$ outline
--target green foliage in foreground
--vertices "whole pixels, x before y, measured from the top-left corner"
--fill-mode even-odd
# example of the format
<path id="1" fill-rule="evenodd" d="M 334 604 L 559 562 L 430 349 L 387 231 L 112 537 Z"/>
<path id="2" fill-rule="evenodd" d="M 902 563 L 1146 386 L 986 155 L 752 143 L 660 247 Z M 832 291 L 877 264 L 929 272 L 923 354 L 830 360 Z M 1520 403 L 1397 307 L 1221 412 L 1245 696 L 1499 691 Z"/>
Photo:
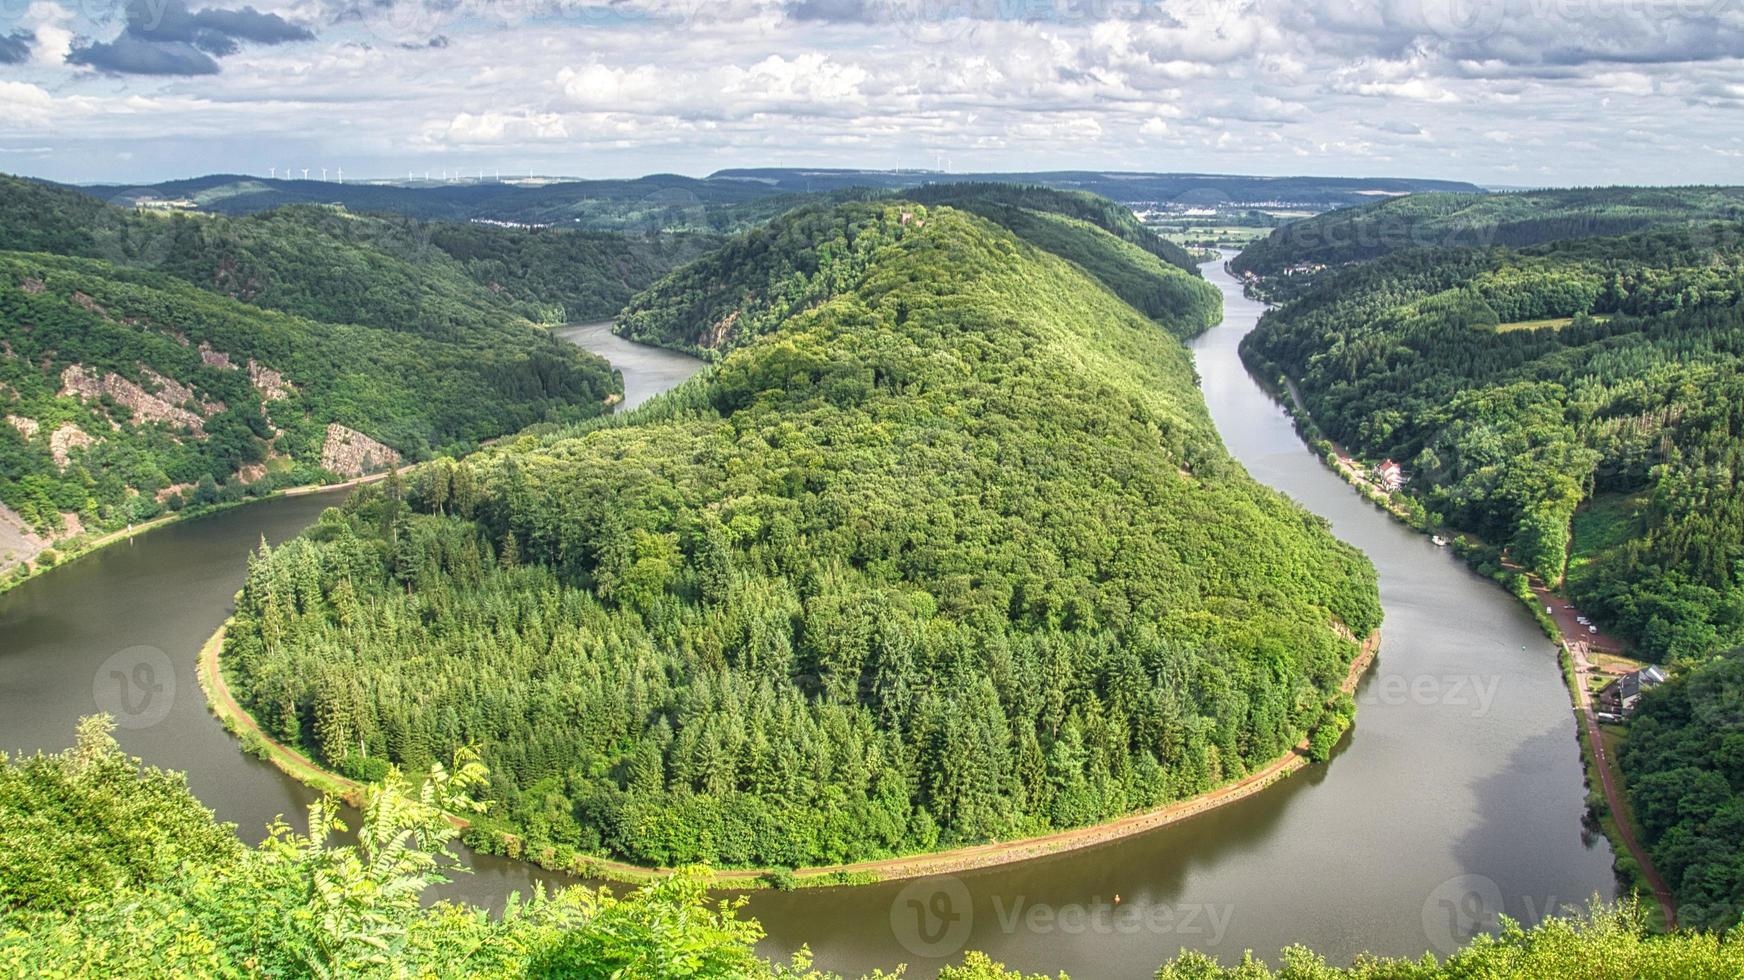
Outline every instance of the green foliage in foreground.
<path id="1" fill-rule="evenodd" d="M 759 924 L 739 916 L 739 905 L 709 898 L 706 872 L 695 868 L 623 896 L 580 886 L 511 900 L 500 917 L 450 902 L 422 903 L 427 888 L 463 870 L 449 850 L 455 832 L 441 809 L 472 810 L 483 772 L 465 756 L 414 786 L 394 772 L 368 791 L 353 844 L 336 840 L 342 812 L 328 800 L 310 807 L 308 835 L 278 823 L 259 847 L 245 847 L 187 792 L 183 777 L 144 767 L 121 753 L 101 716 L 82 723 L 74 749 L 0 764 L 0 974 L 31 977 L 556 978 L 638 980 L 838 980 L 810 968 L 804 951 L 786 964 L 758 959 Z M 1332 968 L 1304 948 L 1287 950 L 1277 973 L 1252 960 L 1226 968 L 1187 950 L 1157 972 L 1161 980 L 1429 980 L 1482 977 L 1497 980 L 1730 980 L 1744 973 L 1744 933 L 1647 935 L 1635 910 L 1594 907 L 1585 916 L 1550 920 L 1527 931 L 1508 924 L 1499 937 L 1480 937 L 1443 964 L 1362 958 L 1350 969 Z M 938 980 L 1034 980 L 971 951 L 962 964 L 940 970 Z M 907 974 L 900 966 L 866 980 L 894 980 Z"/>
<path id="2" fill-rule="evenodd" d="M 1707 928 L 1724 928 L 1744 921 L 1744 650 L 1736 650 L 1693 667 L 1647 693 L 1632 723 L 1620 759 L 1633 807 L 1655 865 L 1679 897 L 1679 924 Z"/>
<path id="3" fill-rule="evenodd" d="M 1631 906 L 1612 908 L 1596 903 L 1581 915 L 1548 919 L 1528 930 L 1506 919 L 1500 935 L 1478 937 L 1443 962 L 1427 955 L 1420 962 L 1362 956 L 1349 968 L 1332 967 L 1310 949 L 1298 946 L 1285 951 L 1276 972 L 1250 957 L 1235 967 L 1222 966 L 1202 953 L 1186 951 L 1156 972 L 1157 980 L 1477 980 L 1728 980 L 1744 974 L 1744 929 L 1725 936 L 1708 933 L 1650 934 L 1643 913 Z"/>
<path id="4" fill-rule="evenodd" d="M 1400 460 L 1411 477 L 1407 490 L 1437 518 L 1506 548 L 1515 561 L 1553 583 L 1563 579 L 1579 605 L 1636 642 L 1650 659 L 1697 657 L 1744 641 L 1744 312 L 1744 225 L 1717 225 L 1710 228 L 1651 232 L 1624 238 L 1571 241 L 1524 251 L 1501 249 L 1409 252 L 1332 276 L 1266 318 L 1243 345 L 1244 358 L 1271 377 L 1284 372 L 1296 381 L 1319 428 L 1363 458 Z M 1623 514 L 1585 523 L 1572 564 L 1566 550 L 1572 516 L 1587 500 L 1637 496 L 1644 502 L 1617 534 Z M 1562 328 L 1498 330 L 1501 323 L 1572 317 Z"/>
<path id="5" fill-rule="evenodd" d="M 508 444 L 418 473 L 403 505 L 390 489 L 358 496 L 299 539 L 255 558 L 224 653 L 239 699 L 271 733 L 355 774 L 392 763 L 416 768 L 473 744 L 493 771 L 491 822 L 474 839 L 567 868 L 600 854 L 652 865 L 808 866 L 868 859 L 1078 826 L 1195 794 L 1269 763 L 1340 712 L 1327 708 L 1379 611 L 1372 568 L 1319 520 L 1252 480 L 1222 451 L 1180 344 L 1075 267 L 974 216 L 950 209 L 854 204 L 834 215 L 803 212 L 771 236 L 825 235 L 840 275 L 832 296 L 745 339 L 712 370 L 626 421 Z"/>

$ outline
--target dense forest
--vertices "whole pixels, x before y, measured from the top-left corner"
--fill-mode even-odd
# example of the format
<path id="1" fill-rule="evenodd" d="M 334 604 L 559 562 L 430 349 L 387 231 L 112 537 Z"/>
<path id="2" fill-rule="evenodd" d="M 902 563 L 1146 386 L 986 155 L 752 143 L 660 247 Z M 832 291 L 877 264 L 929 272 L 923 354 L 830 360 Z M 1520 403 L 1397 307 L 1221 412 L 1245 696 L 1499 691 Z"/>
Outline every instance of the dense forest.
<path id="1" fill-rule="evenodd" d="M 1040 212 L 1094 225 L 1122 240 L 1138 247 L 1195 277 L 1199 275 L 1197 266 L 1184 248 L 1153 233 L 1128 209 L 1107 198 L 1079 191 L 1063 191 L 1035 185 L 999 182 L 959 182 L 931 185 L 897 193 L 898 198 L 929 205 L 944 205 L 971 211 L 1007 227 L 1035 245 L 1054 252 L 1046 243 L 1032 239 L 1005 219 L 1015 211 Z"/>
<path id="2" fill-rule="evenodd" d="M 658 233 L 673 232 L 732 233 L 742 231 L 800 203 L 806 196 L 756 181 L 699 179 L 666 173 L 627 179 L 518 181 L 487 179 L 422 180 L 398 183 L 295 180 L 231 174 L 219 174 L 147 185 L 97 185 L 80 188 L 85 194 L 131 207 L 140 202 L 185 201 L 205 212 L 234 215 L 254 214 L 299 204 L 338 205 L 352 211 L 402 215 L 424 221 L 466 222 L 476 219 L 541 225 L 596 232 Z"/>
<path id="3" fill-rule="evenodd" d="M 1250 245 L 1231 263 L 1234 271 L 1274 277 L 1291 267 L 1335 266 L 1372 260 L 1389 254 L 1419 248 L 1521 247 L 1579 238 L 1622 235 L 1656 226 L 1744 219 L 1744 187 L 1631 188 L 1607 187 L 1482 194 L 1460 193 L 1416 193 L 1361 207 L 1336 209 L 1280 227 L 1268 237 Z"/>
<path id="4" fill-rule="evenodd" d="M 75 747 L 59 754 L 0 760 L 0 970 L 23 977 L 370 977 L 566 978 L 582 980 L 835 980 L 809 966 L 805 953 L 777 964 L 756 956 L 760 925 L 706 894 L 707 872 L 691 870 L 627 894 L 577 887 L 513 899 L 500 917 L 467 906 L 419 901 L 430 886 L 461 872 L 448 848 L 455 832 L 435 806 L 464 809 L 474 804 L 484 773 L 465 756 L 414 785 L 395 773 L 371 789 L 352 841 L 336 835 L 337 807 L 314 807 L 307 835 L 280 824 L 259 847 L 246 847 L 188 793 L 183 776 L 148 768 L 121 753 L 101 716 L 81 723 Z M 1159 980 L 1448 980 L 1472 977 L 1555 980 L 1609 977 L 1657 980 L 1728 980 L 1744 974 L 1744 933 L 1651 935 L 1632 908 L 1600 909 L 1478 938 L 1444 962 L 1361 959 L 1349 968 L 1331 967 L 1305 947 L 1286 950 L 1278 974 L 1251 959 L 1233 968 L 1186 950 L 1158 970 Z M 961 964 L 940 970 L 877 972 L 866 980 L 936 977 L 940 980 L 1034 980 L 971 951 Z"/>
<path id="5" fill-rule="evenodd" d="M 1321 430 L 1365 459 L 1398 459 L 1408 472 L 1408 494 L 1439 520 L 1505 548 L 1515 561 L 1554 584 L 1563 582 L 1582 607 L 1636 642 L 1645 656 L 1666 661 L 1701 655 L 1744 641 L 1744 441 L 1744 241 L 1734 225 L 1565 242 L 1528 249 L 1419 250 L 1333 275 L 1264 319 L 1242 348 L 1250 364 L 1269 377 L 1289 375 Z"/>
<path id="6" fill-rule="evenodd" d="M 542 421 L 570 421 L 599 414 L 620 384 L 606 363 L 537 329 L 406 222 L 363 219 L 324 209 L 302 209 L 243 219 L 135 214 L 33 182 L 0 178 L 0 230 L 16 251 L 0 252 L 0 483 L 0 502 L 43 535 L 119 527 L 189 503 L 206 505 L 279 486 L 379 468 L 394 456 L 423 459 Z"/>
<path id="7" fill-rule="evenodd" d="M 619 321 L 618 332 L 633 339 L 711 356 L 748 337 L 755 337 L 833 295 L 865 273 L 865 265 L 877 252 L 877 238 L 861 242 L 861 235 L 879 236 L 878 209 L 821 203 L 798 209 L 784 218 L 732 240 L 708 258 L 678 270 L 627 305 Z M 1131 305 L 1182 338 L 1196 334 L 1218 320 L 1222 302 L 1216 290 L 1200 278 L 1184 251 L 1154 236 L 1116 205 L 1087 196 L 1013 185 L 961 184 L 929 189 L 924 201 L 970 211 L 1001 225 L 1026 242 L 1076 264 Z"/>
<path id="8" fill-rule="evenodd" d="M 1365 204 L 1376 195 L 1435 191 L 1476 192 L 1479 188 L 1464 182 L 1403 178 L 1260 177 L 1231 175 L 1071 171 L 972 175 L 917 171 L 758 168 L 720 171 L 703 179 L 660 173 L 631 179 L 497 179 L 493 176 L 413 179 L 395 183 L 298 180 L 224 173 L 144 185 L 92 185 L 80 189 L 92 196 L 130 206 L 141 201 L 184 201 L 213 214 L 251 214 L 295 204 L 337 204 L 353 211 L 400 214 L 428 221 L 492 220 L 544 224 L 591 231 L 738 233 L 811 199 L 838 194 L 861 195 L 869 191 L 921 191 L 933 185 L 1006 181 L 1090 194 L 1122 203 L 1173 202 L 1195 205 L 1287 203 L 1316 207 Z"/>
<path id="9" fill-rule="evenodd" d="M 1631 725 L 1621 758 L 1634 810 L 1646 838 L 1654 864 L 1679 895 L 1679 924 L 1700 928 L 1723 929 L 1744 922 L 1744 650 L 1737 650 L 1701 663 L 1647 693 Z"/>
<path id="10" fill-rule="evenodd" d="M 357 214 L 329 205 L 297 205 L 242 217 L 114 207 L 78 191 L 0 175 L 0 237 L 13 250 L 75 255 L 164 272 L 247 303 L 325 321 L 415 332 L 450 340 L 467 331 L 497 331 L 516 318 L 549 324 L 610 317 L 634 295 L 668 272 L 720 244 L 709 234 L 615 234 L 470 223 L 425 222 L 391 214 Z"/>
<path id="11" fill-rule="evenodd" d="M 223 658 L 234 692 L 269 733 L 363 779 L 394 763 L 418 768 L 472 744 L 490 769 L 490 807 L 472 839 L 569 868 L 602 854 L 651 865 L 807 866 L 897 854 L 1080 825 L 1198 793 L 1268 762 L 1309 736 L 1322 758 L 1350 718 L 1338 684 L 1380 615 L 1372 567 L 1309 514 L 1251 480 L 1221 449 L 1184 347 L 1078 268 L 969 213 L 910 203 L 858 203 L 791 214 L 755 237 L 777 266 L 825 255 L 828 286 L 753 331 L 733 332 L 718 365 L 631 416 L 521 438 L 359 493 L 296 540 L 253 557 Z"/>

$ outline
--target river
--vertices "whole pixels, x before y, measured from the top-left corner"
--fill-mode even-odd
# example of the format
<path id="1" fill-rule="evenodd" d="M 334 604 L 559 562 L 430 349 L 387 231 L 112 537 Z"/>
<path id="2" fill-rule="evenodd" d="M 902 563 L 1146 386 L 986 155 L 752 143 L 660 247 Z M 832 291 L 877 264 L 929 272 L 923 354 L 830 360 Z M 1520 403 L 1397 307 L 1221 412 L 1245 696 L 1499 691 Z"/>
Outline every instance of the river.
<path id="1" fill-rule="evenodd" d="M 1013 967 L 1090 978 L 1146 977 L 1180 947 L 1199 948 L 1232 962 L 1247 948 L 1269 959 L 1294 941 L 1312 945 L 1340 964 L 1361 950 L 1408 956 L 1450 948 L 1503 913 L 1531 922 L 1549 909 L 1616 893 L 1609 846 L 1580 827 L 1585 793 L 1574 723 L 1552 647 L 1516 601 L 1360 498 L 1303 447 L 1283 412 L 1247 377 L 1235 347 L 1261 313 L 1218 262 L 1202 270 L 1225 293 L 1226 319 L 1192 343 L 1208 405 L 1230 451 L 1255 476 L 1328 519 L 1337 535 L 1370 554 L 1379 572 L 1387 639 L 1360 691 L 1356 727 L 1333 758 L 1251 798 L 1151 833 L 1049 858 L 917 882 L 751 894 L 749 910 L 766 928 L 765 952 L 780 957 L 808 943 L 820 967 L 854 973 L 907 961 L 918 979 L 967 949 L 983 949 Z M 0 746 L 12 751 L 65 748 L 77 718 L 105 706 L 119 715 L 123 748 L 155 765 L 186 771 L 195 794 L 252 841 L 276 813 L 300 818 L 310 794 L 278 771 L 245 755 L 208 713 L 194 675 L 195 652 L 226 614 L 243 574 L 243 554 L 259 540 L 282 541 L 312 521 L 337 494 L 270 500 L 164 528 L 93 554 L 0 596 Z M 615 361 L 634 404 L 697 369 L 695 360 L 623 341 L 595 326 L 563 334 Z M 509 891 L 562 877 L 501 859 L 468 854 L 474 870 L 442 893 L 495 907 Z M 139 683 L 122 693 L 118 672 Z"/>

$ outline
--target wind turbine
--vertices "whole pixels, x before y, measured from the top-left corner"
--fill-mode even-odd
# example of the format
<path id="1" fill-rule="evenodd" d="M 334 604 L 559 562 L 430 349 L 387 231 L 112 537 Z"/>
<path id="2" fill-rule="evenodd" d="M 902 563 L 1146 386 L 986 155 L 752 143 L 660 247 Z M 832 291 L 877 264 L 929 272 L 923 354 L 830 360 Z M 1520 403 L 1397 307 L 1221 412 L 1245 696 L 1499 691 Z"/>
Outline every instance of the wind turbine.
<path id="1" fill-rule="evenodd" d="M 309 168 L 305 167 L 306 168 L 302 168 L 302 173 L 304 181 L 308 180 Z"/>
<path id="2" fill-rule="evenodd" d="M 343 170 L 342 166 L 337 168 L 336 178 L 338 183 L 343 184 Z"/>
<path id="3" fill-rule="evenodd" d="M 321 168 L 322 174 L 321 180 L 326 183 L 328 169 L 329 168 L 323 167 Z"/>
<path id="4" fill-rule="evenodd" d="M 276 178 L 276 166 L 269 166 L 269 178 Z"/>

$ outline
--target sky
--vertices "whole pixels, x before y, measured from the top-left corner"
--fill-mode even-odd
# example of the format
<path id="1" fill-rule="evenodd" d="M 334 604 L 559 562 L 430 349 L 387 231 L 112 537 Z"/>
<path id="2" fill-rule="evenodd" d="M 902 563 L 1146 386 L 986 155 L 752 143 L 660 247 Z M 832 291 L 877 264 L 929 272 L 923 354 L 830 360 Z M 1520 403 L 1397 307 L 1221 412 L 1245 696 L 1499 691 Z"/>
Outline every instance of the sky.
<path id="1" fill-rule="evenodd" d="M 68 181 L 146 181 L 216 172 L 343 171 L 347 179 L 452 171 L 609 177 L 747 166 L 929 168 L 968 171 L 1082 169 L 1436 177 L 1510 186 L 1636 183 L 1744 183 L 1744 0 L 574 0 L 0 0 L 0 170 Z"/>

